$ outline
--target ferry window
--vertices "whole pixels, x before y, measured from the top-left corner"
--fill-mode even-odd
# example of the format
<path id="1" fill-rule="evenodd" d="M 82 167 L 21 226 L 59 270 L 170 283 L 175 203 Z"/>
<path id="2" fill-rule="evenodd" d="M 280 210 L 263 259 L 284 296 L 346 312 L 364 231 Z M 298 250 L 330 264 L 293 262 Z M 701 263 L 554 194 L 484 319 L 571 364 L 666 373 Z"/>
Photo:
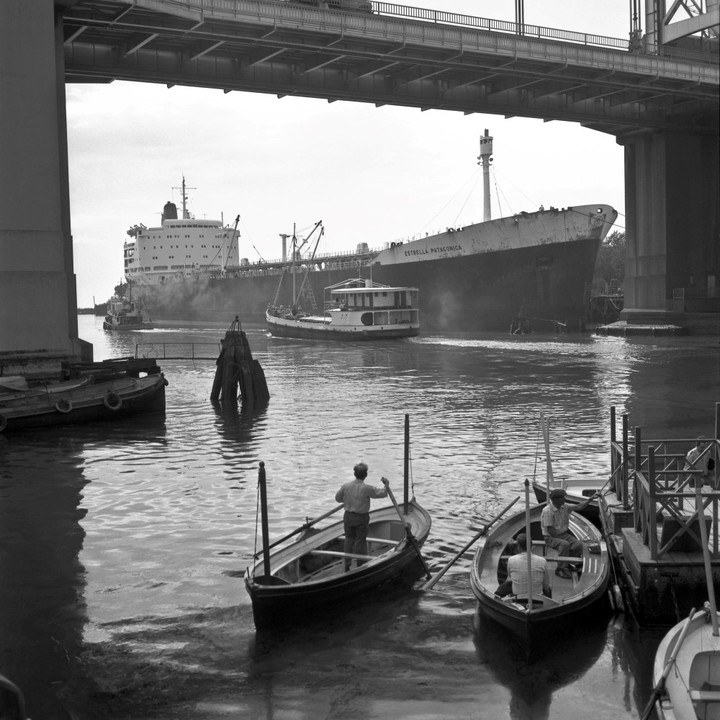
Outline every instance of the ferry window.
<path id="1" fill-rule="evenodd" d="M 387 325 L 389 322 L 389 316 L 387 310 L 382 312 L 375 312 L 374 325 Z"/>
<path id="2" fill-rule="evenodd" d="M 373 313 L 369 312 L 368 312 L 361 314 L 361 323 L 366 326 L 370 326 L 373 325 Z"/>

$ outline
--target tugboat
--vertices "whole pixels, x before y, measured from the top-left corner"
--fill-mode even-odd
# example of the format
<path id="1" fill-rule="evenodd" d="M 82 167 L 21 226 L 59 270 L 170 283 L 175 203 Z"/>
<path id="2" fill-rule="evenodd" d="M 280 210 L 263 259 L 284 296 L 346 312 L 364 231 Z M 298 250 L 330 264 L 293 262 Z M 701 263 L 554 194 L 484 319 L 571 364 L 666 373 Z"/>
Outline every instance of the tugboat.
<path id="1" fill-rule="evenodd" d="M 145 320 L 142 312 L 130 298 L 115 295 L 107 302 L 107 311 L 103 323 L 103 329 L 110 331 L 132 331 L 150 329 L 154 327 L 152 323 Z"/>

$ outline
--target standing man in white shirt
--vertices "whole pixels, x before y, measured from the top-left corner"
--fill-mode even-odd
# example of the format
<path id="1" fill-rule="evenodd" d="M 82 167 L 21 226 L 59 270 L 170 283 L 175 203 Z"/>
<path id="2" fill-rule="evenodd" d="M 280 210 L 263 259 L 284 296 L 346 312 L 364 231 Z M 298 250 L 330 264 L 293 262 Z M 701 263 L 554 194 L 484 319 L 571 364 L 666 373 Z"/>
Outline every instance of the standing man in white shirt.
<path id="1" fill-rule="evenodd" d="M 385 487 L 379 488 L 364 483 L 368 473 L 368 467 L 365 463 L 361 462 L 354 466 L 354 480 L 343 484 L 336 494 L 335 500 L 344 505 L 344 529 L 345 533 L 344 552 L 348 554 L 367 555 L 367 536 L 369 521 L 370 498 L 386 498 L 388 481 L 385 477 L 380 478 Z M 352 558 L 344 557 L 344 570 L 349 571 Z M 363 564 L 365 560 L 357 558 L 357 566 Z"/>

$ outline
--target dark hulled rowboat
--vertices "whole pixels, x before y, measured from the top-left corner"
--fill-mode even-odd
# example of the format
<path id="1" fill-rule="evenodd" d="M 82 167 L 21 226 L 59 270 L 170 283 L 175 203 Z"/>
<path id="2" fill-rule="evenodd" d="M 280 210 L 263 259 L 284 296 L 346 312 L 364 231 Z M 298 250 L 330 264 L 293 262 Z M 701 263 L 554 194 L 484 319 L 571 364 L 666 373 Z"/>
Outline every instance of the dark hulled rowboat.
<path id="1" fill-rule="evenodd" d="M 168 383 L 159 369 L 156 373 L 141 377 L 124 376 L 105 380 L 91 376 L 74 380 L 13 388 L 3 387 L 0 383 L 0 432 L 61 425 L 120 419 L 125 417 L 153 413 L 165 413 L 165 388 Z"/>
<path id="2" fill-rule="evenodd" d="M 471 586 L 479 604 L 479 611 L 511 631 L 528 651 L 536 652 L 542 645 L 542 641 L 558 631 L 562 632 L 571 623 L 580 623 L 597 615 L 597 604 L 607 601 L 609 566 L 607 550 L 598 530 L 590 521 L 575 512 L 570 515 L 570 532 L 583 542 L 583 555 L 578 560 L 582 570 L 570 579 L 560 578 L 554 574 L 556 553 L 545 546 L 541 533 L 540 518 L 543 506 L 534 506 L 528 512 L 534 553 L 544 555 L 548 561 L 552 583 L 552 598 L 533 596 L 532 606 L 528 607 L 527 597 L 508 596 L 502 599 L 494 594 L 500 583 L 505 580 L 507 559 L 513 552 L 514 541 L 518 534 L 525 532 L 528 522 L 525 511 L 516 514 L 499 524 L 492 533 L 481 539 L 471 566 Z"/>
<path id="3" fill-rule="evenodd" d="M 255 624 L 257 629 L 272 627 L 288 620 L 310 614 L 329 605 L 341 603 L 373 589 L 389 580 L 399 577 L 418 563 L 417 551 L 408 537 L 396 509 L 391 506 L 371 511 L 368 535 L 368 552 L 367 563 L 343 572 L 343 522 L 338 522 L 321 530 L 311 530 L 288 546 L 269 553 L 270 575 L 266 575 L 262 558 L 246 570 L 245 583 L 252 602 Z M 418 547 L 422 546 L 430 531 L 431 519 L 428 513 L 413 500 L 409 502 L 403 515 Z"/>

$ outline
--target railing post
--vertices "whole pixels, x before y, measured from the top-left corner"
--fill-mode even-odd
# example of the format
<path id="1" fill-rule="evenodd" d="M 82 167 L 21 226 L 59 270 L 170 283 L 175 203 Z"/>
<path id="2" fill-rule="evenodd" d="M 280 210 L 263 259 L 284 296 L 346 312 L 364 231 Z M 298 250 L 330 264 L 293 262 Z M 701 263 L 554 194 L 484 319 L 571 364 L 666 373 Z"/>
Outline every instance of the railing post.
<path id="1" fill-rule="evenodd" d="M 623 458 L 622 481 L 622 501 L 624 510 L 628 510 L 630 506 L 629 503 L 629 484 L 628 469 L 629 461 L 628 418 L 627 414 L 623 414 Z"/>
<path id="2" fill-rule="evenodd" d="M 611 463 L 611 475 L 610 488 L 617 493 L 617 485 L 618 485 L 615 473 L 616 469 L 616 450 L 615 446 L 616 442 L 616 413 L 615 406 L 611 406 L 610 408 L 611 440 L 610 438 L 611 446 L 611 455 L 610 459 Z"/>
<path id="3" fill-rule="evenodd" d="M 656 500 L 657 496 L 655 470 L 655 451 L 653 447 L 649 445 L 648 450 L 648 474 L 649 496 L 650 503 L 648 520 L 649 524 L 649 546 L 652 560 L 657 560 L 657 511 Z"/>

